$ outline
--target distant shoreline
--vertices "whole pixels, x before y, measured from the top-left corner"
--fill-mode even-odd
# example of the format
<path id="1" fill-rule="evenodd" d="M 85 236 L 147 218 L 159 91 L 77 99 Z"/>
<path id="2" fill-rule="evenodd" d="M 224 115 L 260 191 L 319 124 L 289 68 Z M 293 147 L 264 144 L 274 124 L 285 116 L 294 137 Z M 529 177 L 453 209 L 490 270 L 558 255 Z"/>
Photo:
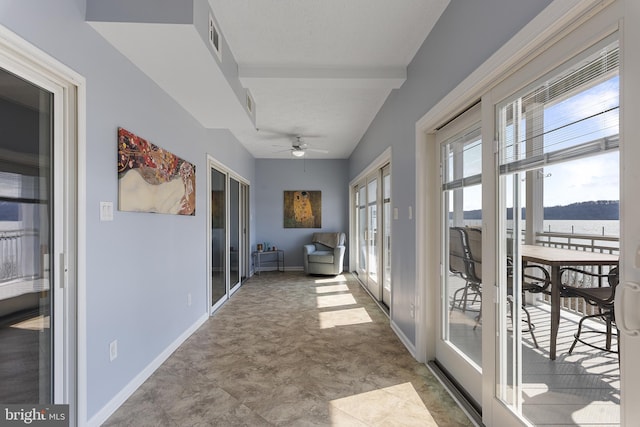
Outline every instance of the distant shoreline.
<path id="1" fill-rule="evenodd" d="M 544 220 L 619 220 L 619 201 L 589 201 L 587 202 L 580 202 L 562 206 L 544 207 Z M 471 210 L 464 212 L 464 220 L 478 220 L 482 219 L 482 210 Z M 513 209 L 508 207 L 507 214 L 507 219 L 513 219 Z M 523 208 L 522 216 L 525 217 L 525 209 Z"/>

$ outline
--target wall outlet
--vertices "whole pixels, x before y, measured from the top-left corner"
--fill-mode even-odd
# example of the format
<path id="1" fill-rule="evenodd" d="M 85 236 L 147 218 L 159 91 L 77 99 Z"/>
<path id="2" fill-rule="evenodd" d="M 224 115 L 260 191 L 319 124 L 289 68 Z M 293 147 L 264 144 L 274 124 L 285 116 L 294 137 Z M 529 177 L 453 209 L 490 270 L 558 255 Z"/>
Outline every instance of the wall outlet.
<path id="1" fill-rule="evenodd" d="M 187 296 L 187 303 L 189 307 L 192 305 L 192 297 L 191 293 L 188 293 Z"/>
<path id="2" fill-rule="evenodd" d="M 118 355 L 118 351 L 117 340 L 115 340 L 111 342 L 109 346 L 109 355 L 110 361 L 112 361 L 116 359 Z"/>

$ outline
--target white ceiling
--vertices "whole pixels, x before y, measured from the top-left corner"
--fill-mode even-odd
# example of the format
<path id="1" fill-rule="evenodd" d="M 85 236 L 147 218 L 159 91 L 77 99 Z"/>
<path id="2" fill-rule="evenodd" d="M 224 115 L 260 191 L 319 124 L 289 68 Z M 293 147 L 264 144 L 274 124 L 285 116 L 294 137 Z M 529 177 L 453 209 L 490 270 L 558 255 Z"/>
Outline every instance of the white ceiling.
<path id="1" fill-rule="evenodd" d="M 287 158 L 291 156 L 288 150 L 294 135 L 302 135 L 309 147 L 325 150 L 329 153 L 307 152 L 308 158 L 348 158 L 392 90 L 402 84 L 406 76 L 406 68 L 450 0 L 209 0 L 222 34 L 238 64 L 240 81 L 250 91 L 256 106 L 256 130 L 244 128 L 230 129 L 256 158 Z"/>
<path id="2" fill-rule="evenodd" d="M 311 150 L 306 153 L 307 158 L 348 158 L 392 90 L 400 87 L 406 78 L 406 68 L 450 0 L 208 0 L 222 35 L 238 65 L 238 78 L 242 87 L 232 87 L 194 25 L 183 25 L 90 19 L 90 24 L 207 128 L 228 128 L 256 158 L 292 158 L 290 147 L 299 135 Z M 249 90 L 255 105 L 255 126 L 244 109 L 244 101 L 237 90 Z"/>

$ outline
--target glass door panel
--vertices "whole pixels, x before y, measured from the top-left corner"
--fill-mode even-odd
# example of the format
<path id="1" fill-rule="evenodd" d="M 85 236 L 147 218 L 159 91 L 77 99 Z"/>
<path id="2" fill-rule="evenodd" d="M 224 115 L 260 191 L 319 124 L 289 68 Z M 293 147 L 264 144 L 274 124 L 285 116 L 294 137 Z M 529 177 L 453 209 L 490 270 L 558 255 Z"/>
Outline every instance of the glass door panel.
<path id="1" fill-rule="evenodd" d="M 584 293 L 595 287 L 597 292 L 612 292 L 607 274 L 616 264 L 620 252 L 618 244 L 619 164 L 619 87 L 617 42 L 603 41 L 600 46 L 595 46 L 497 106 L 499 178 L 498 203 L 498 290 L 496 395 L 512 412 L 534 424 L 618 424 L 620 417 L 620 376 L 616 334 L 610 333 L 607 322 L 607 308 L 595 309 L 581 296 L 567 297 L 565 293 L 568 286 L 578 287 Z M 538 286 L 549 282 L 547 290 L 540 291 Z M 579 332 L 583 341 L 574 341 Z M 603 230 L 609 230 L 609 235 L 603 236 Z M 538 275 L 530 277 L 535 268 Z"/>
<path id="2" fill-rule="evenodd" d="M 440 286 L 439 329 L 439 338 L 436 342 L 436 360 L 460 386 L 478 408 L 482 400 L 482 320 L 483 298 L 482 267 L 482 193 L 481 180 L 482 148 L 479 118 L 479 105 L 449 124 L 436 135 L 436 141 L 440 144 L 442 177 L 441 188 L 441 260 L 443 267 Z"/>
<path id="3" fill-rule="evenodd" d="M 366 241 L 367 247 L 367 287 L 372 294 L 377 300 L 381 299 L 379 283 L 378 282 L 378 228 L 378 182 L 377 178 L 372 178 L 367 183 L 367 237 Z"/>
<path id="4" fill-rule="evenodd" d="M 391 185 L 390 164 L 386 164 L 365 177 L 353 187 L 354 203 L 355 230 L 357 234 L 356 245 L 357 260 L 356 271 L 360 280 L 366 287 L 375 300 L 382 303 L 381 307 L 387 310 L 391 304 Z"/>
<path id="5" fill-rule="evenodd" d="M 361 280 L 366 283 L 367 261 L 367 224 L 366 193 L 366 186 L 363 185 L 357 186 L 356 195 L 357 225 L 358 239 L 357 238 L 358 246 L 357 253 L 358 259 L 357 272 Z"/>
<path id="6" fill-rule="evenodd" d="M 241 281 L 244 282 L 248 277 L 250 269 L 250 257 L 249 250 L 250 246 L 249 239 L 249 186 L 243 182 L 240 188 L 241 194 L 240 234 L 241 238 L 240 247 Z"/>
<path id="7" fill-rule="evenodd" d="M 229 255 L 230 261 L 229 265 L 230 283 L 230 288 L 233 288 L 240 283 L 240 196 L 240 183 L 236 180 L 230 177 L 229 184 L 229 191 L 230 195 L 229 202 L 230 215 L 229 220 Z"/>
<path id="8" fill-rule="evenodd" d="M 226 251 L 227 247 L 226 240 L 226 175 L 211 167 L 211 243 L 212 247 L 211 252 L 211 297 L 212 295 L 211 305 L 214 306 L 225 299 L 227 295 L 226 268 Z"/>
<path id="9" fill-rule="evenodd" d="M 391 218 L 391 183 L 390 166 L 388 165 L 382 169 L 382 183 L 383 187 L 382 191 L 383 199 L 382 222 L 383 232 L 382 231 L 383 240 L 382 245 L 383 249 L 381 267 L 383 289 L 382 302 L 389 308 L 391 304 Z"/>
<path id="10" fill-rule="evenodd" d="M 7 404 L 53 403 L 53 340 L 55 331 L 51 329 L 60 321 L 54 318 L 53 304 L 63 304 L 53 299 L 53 277 L 51 273 L 53 244 L 53 205 L 52 201 L 53 175 L 53 94 L 0 69 L 0 127 L 3 131 L 0 147 L 2 158 L 0 165 L 0 290 L 0 402 Z"/>

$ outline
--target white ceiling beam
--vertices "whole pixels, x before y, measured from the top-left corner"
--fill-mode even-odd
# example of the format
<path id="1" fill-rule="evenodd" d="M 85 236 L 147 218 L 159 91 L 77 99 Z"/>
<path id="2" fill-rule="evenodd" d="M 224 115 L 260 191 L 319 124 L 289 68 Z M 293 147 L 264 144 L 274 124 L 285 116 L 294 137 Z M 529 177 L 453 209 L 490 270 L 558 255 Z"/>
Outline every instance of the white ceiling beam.
<path id="1" fill-rule="evenodd" d="M 244 87 L 253 88 L 259 87 L 280 88 L 354 88 L 377 89 L 399 89 L 406 79 L 406 67 L 364 68 L 299 67 L 251 66 L 239 66 L 239 79 Z"/>

